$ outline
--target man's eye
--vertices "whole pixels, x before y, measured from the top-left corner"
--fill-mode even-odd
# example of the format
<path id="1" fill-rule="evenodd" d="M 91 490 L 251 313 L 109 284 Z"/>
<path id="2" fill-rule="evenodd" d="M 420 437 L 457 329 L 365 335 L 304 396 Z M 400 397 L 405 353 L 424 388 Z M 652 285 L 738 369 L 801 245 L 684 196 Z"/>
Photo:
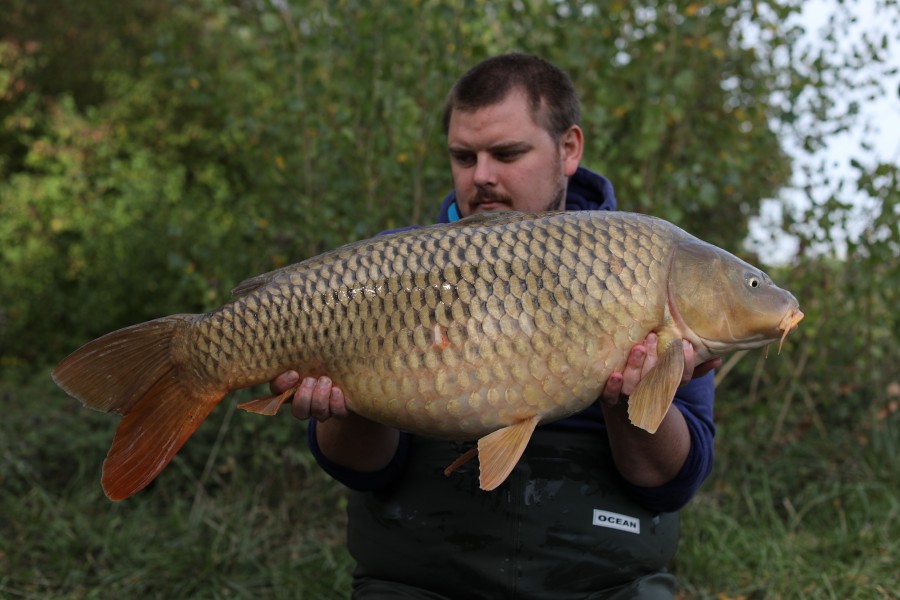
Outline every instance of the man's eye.
<path id="1" fill-rule="evenodd" d="M 458 164 L 464 166 L 468 166 L 474 164 L 475 160 L 472 155 L 464 154 L 453 154 L 453 160 Z"/>
<path id="2" fill-rule="evenodd" d="M 496 159 L 502 162 L 511 162 L 517 159 L 522 155 L 522 151 L 507 151 L 505 152 L 501 152 L 494 155 Z"/>

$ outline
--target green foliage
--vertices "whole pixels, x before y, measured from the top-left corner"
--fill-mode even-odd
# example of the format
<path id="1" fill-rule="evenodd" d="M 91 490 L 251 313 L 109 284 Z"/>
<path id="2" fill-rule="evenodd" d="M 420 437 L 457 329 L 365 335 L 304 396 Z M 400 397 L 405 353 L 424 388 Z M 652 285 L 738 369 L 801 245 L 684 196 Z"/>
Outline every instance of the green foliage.
<path id="1" fill-rule="evenodd" d="M 780 113 L 770 94 L 794 72 L 765 61 L 791 41 L 779 23 L 796 9 L 769 3 L 775 13 L 727 4 L 617 2 L 600 8 L 577 3 L 433 2 L 426 9 L 413 3 L 237 3 L 209 0 L 155 3 L 153 9 L 132 0 L 109 13 L 92 4 L 14 2 L 0 21 L 3 48 L 0 147 L 8 150 L 0 189 L 4 282 L 0 297 L 0 340 L 6 365 L 53 361 L 80 342 L 114 328 L 168 313 L 203 310 L 226 300 L 229 287 L 244 278 L 390 227 L 429 220 L 450 183 L 438 122 L 443 99 L 454 79 L 478 59 L 511 48 L 541 53 L 571 71 L 583 98 L 588 145 L 586 162 L 614 180 L 623 208 L 662 215 L 719 244 L 736 250 L 760 198 L 770 196 L 786 181 L 790 169 L 770 124 Z M 741 38 L 748 22 L 773 34 L 751 46 Z"/>
<path id="2" fill-rule="evenodd" d="M 790 164 L 771 125 L 781 111 L 771 99 L 781 77 L 790 76 L 790 70 L 766 63 L 768 57 L 791 44 L 791 32 L 783 23 L 799 9 L 786 3 L 767 2 L 744 5 L 721 1 L 708 3 L 682 2 L 620 2 L 600 5 L 592 25 L 556 41 L 567 45 L 566 57 L 581 54 L 571 73 L 583 86 L 588 160 L 613 180 L 623 209 L 654 214 L 679 224 L 704 239 L 733 251 L 740 249 L 734 232 L 746 230 L 748 217 L 757 211 L 760 199 L 773 195 L 789 178 Z M 770 33 L 767 40 L 750 43 L 744 36 L 763 29 Z"/>

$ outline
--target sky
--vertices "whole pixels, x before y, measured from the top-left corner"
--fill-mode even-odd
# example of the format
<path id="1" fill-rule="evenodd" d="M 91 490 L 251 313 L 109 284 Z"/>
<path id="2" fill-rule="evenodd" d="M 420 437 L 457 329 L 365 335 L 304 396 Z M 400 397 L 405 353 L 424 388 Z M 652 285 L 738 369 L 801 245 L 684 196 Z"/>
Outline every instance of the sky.
<path id="1" fill-rule="evenodd" d="M 797 150 L 789 150 L 798 160 L 816 163 L 822 159 L 827 160 L 833 173 L 850 177 L 853 173 L 849 163 L 852 157 L 866 164 L 885 162 L 900 163 L 900 74 L 883 81 L 885 95 L 875 100 L 862 101 L 859 126 L 845 134 L 833 136 L 826 148 L 810 159 Z M 768 227 L 766 223 L 779 223 L 785 205 L 801 208 L 810 204 L 804 194 L 786 189 L 780 199 L 763 201 L 760 217 L 752 221 L 746 246 L 759 253 L 761 260 L 768 265 L 788 264 L 797 252 L 797 240 L 783 234 L 772 236 L 777 227 Z M 900 70 L 900 8 L 894 3 L 892 10 L 893 19 L 875 13 L 876 0 L 860 0 L 852 4 L 858 21 L 848 37 L 850 41 L 864 31 L 877 31 L 887 33 L 894 47 L 888 63 Z M 815 44 L 820 30 L 825 24 L 837 0 L 813 0 L 806 3 L 799 21 L 805 29 L 807 40 Z M 847 229 L 836 232 L 838 236 L 855 236 L 866 227 L 871 209 L 865 198 L 855 197 L 848 192 L 847 200 L 856 206 Z M 872 150 L 863 150 L 860 144 L 864 137 L 872 144 Z M 795 183 L 802 184 L 802 178 L 795 174 Z M 837 247 L 837 255 L 842 256 L 842 247 Z M 872 130 L 864 134 L 866 124 Z M 827 190 L 821 189 L 821 195 L 827 195 Z"/>

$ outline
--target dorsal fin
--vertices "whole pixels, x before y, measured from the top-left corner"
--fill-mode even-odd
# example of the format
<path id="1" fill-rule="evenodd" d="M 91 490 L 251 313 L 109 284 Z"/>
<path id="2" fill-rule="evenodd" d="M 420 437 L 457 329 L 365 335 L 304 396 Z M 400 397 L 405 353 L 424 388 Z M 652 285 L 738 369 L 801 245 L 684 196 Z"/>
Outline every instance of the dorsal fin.
<path id="1" fill-rule="evenodd" d="M 247 279 L 239 283 L 236 287 L 232 289 L 232 299 L 236 299 L 249 294 L 264 286 L 277 276 L 278 271 L 273 271 Z"/>
<path id="2" fill-rule="evenodd" d="M 275 270 L 252 277 L 241 282 L 232 290 L 232 298 L 235 299 L 251 293 L 267 285 L 280 276 L 288 272 L 297 272 L 304 268 L 311 267 L 335 255 L 352 253 L 368 246 L 384 243 L 395 237 L 426 234 L 431 230 L 443 228 L 468 227 L 482 225 L 488 226 L 525 219 L 533 219 L 540 215 L 509 210 L 500 210 L 476 213 L 449 224 L 437 224 L 420 227 L 418 226 L 381 234 L 373 238 L 364 239 L 349 243 L 331 251 Z"/>

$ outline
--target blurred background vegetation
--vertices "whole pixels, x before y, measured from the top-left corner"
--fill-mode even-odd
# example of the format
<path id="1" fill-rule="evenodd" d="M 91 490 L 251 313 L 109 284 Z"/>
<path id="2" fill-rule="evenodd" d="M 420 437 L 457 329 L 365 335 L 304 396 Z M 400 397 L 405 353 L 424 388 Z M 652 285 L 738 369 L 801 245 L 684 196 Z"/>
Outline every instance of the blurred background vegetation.
<path id="1" fill-rule="evenodd" d="M 830 141 L 859 125 L 866 103 L 899 96 L 889 59 L 900 44 L 897 1 L 875 0 L 880 31 L 856 32 L 857 1 L 821 2 L 829 17 L 820 30 L 805 33 L 798 23 L 802 3 L 786 1 L 482 0 L 413 2 L 317 0 L 4 1 L 0 24 L 0 391 L 4 413 L 0 423 L 0 596 L 16 598 L 209 597 L 327 598 L 347 596 L 351 564 L 343 547 L 343 491 L 319 472 L 304 448 L 302 427 L 289 417 L 268 420 L 237 414 L 224 402 L 150 490 L 114 506 L 99 491 L 99 468 L 116 420 L 84 410 L 48 382 L 51 365 L 82 343 L 118 327 L 173 313 L 206 311 L 225 302 L 237 281 L 390 227 L 431 221 L 451 183 L 438 116 L 450 84 L 483 57 L 512 49 L 538 53 L 569 70 L 581 94 L 587 145 L 584 163 L 613 180 L 622 209 L 659 215 L 756 263 L 771 263 L 779 240 L 787 234 L 796 248 L 770 272 L 799 298 L 807 317 L 779 356 L 753 353 L 733 358 L 719 374 L 717 470 L 685 513 L 681 551 L 674 566 L 689 598 L 896 598 L 900 531 L 900 416 L 900 198 L 897 161 L 878 159 L 866 134 L 841 165 L 819 157 Z M 744 244 L 764 201 L 782 207 L 762 244 Z"/>

